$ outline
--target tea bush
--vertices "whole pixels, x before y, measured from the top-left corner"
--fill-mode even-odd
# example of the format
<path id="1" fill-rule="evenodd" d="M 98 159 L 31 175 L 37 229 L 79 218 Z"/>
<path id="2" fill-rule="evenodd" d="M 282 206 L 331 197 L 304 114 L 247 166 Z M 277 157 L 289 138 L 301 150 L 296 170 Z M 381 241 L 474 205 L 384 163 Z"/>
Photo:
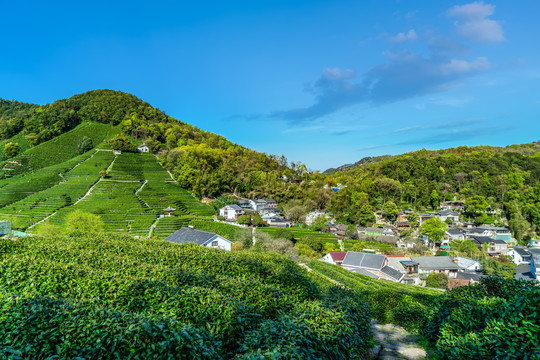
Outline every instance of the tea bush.
<path id="1" fill-rule="evenodd" d="M 193 245 L 181 245 L 155 240 L 145 240 L 119 235 L 73 233 L 69 235 L 53 238 L 25 238 L 17 241 L 3 240 L 0 244 L 0 321 L 0 357 L 43 358 L 134 358 L 248 358 L 271 353 L 275 358 L 296 358 L 317 359 L 324 358 L 347 359 L 364 353 L 370 345 L 370 308 L 354 293 L 331 285 L 326 281 L 308 273 L 291 260 L 275 254 L 224 251 Z M 202 355 L 193 355 L 195 351 L 202 351 Z"/>
<path id="2" fill-rule="evenodd" d="M 446 296 L 440 300 L 439 312 L 434 316 L 425 331 L 426 337 L 434 344 L 437 355 L 442 359 L 487 358 L 522 359 L 540 359 L 540 288 L 533 283 L 522 280 L 506 279 L 498 277 L 483 278 L 478 285 L 458 288 L 448 292 Z"/>

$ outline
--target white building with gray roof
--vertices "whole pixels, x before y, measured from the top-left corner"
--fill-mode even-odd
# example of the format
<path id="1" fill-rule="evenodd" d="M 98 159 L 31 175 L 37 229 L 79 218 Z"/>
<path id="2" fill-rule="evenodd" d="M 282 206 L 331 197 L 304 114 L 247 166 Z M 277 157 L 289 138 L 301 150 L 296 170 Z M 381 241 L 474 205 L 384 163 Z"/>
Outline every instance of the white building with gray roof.
<path id="1" fill-rule="evenodd" d="M 194 243 L 206 247 L 231 251 L 232 242 L 225 238 L 215 233 L 206 231 L 198 230 L 192 227 L 183 227 L 167 237 L 164 241 L 168 241 L 179 244 L 183 244 Z"/>

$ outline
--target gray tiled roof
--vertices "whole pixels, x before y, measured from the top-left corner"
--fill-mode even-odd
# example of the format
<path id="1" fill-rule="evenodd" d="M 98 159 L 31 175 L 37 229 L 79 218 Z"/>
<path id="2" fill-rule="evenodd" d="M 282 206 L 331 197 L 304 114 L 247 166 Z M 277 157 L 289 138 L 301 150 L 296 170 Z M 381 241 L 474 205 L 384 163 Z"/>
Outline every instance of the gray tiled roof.
<path id="1" fill-rule="evenodd" d="M 487 276 L 479 272 L 459 272 L 458 271 L 457 276 L 458 279 L 471 280 L 478 282 L 481 278 L 485 277 Z"/>
<path id="2" fill-rule="evenodd" d="M 202 245 L 216 235 L 216 233 L 205 231 L 184 227 L 183 227 L 167 237 L 164 241 L 168 241 L 181 244 L 186 243 L 194 243 Z"/>
<path id="3" fill-rule="evenodd" d="M 397 282 L 398 282 L 402 279 L 404 275 L 399 271 L 389 266 L 386 266 L 382 268 L 381 271 L 383 273 Z"/>
<path id="4" fill-rule="evenodd" d="M 441 211 L 438 212 L 434 214 L 436 215 L 443 216 L 459 216 L 459 213 L 455 211 L 445 210 Z"/>
<path id="5" fill-rule="evenodd" d="M 450 228 L 452 229 L 448 229 L 447 232 L 448 233 L 451 235 L 458 236 L 456 235 L 461 235 L 463 233 L 461 229 L 457 228 Z"/>
<path id="6" fill-rule="evenodd" d="M 518 279 L 527 280 L 533 280 L 535 279 L 535 275 L 531 272 L 531 265 L 529 264 L 522 264 L 524 265 L 519 265 L 514 268 L 515 271 L 514 278 L 520 280 Z"/>
<path id="7" fill-rule="evenodd" d="M 512 249 L 522 257 L 531 257 L 531 253 L 530 253 L 525 249 L 517 247 L 516 247 Z"/>
<path id="8" fill-rule="evenodd" d="M 419 263 L 419 268 L 425 270 L 457 270 L 461 268 L 453 261 L 452 257 L 448 256 L 420 256 L 418 257 L 413 257 L 411 258 Z"/>
<path id="9" fill-rule="evenodd" d="M 379 270 L 382 268 L 386 257 L 385 255 L 367 254 L 359 252 L 353 251 L 349 251 L 345 257 L 342 264 L 344 266 L 349 266 L 360 267 Z"/>

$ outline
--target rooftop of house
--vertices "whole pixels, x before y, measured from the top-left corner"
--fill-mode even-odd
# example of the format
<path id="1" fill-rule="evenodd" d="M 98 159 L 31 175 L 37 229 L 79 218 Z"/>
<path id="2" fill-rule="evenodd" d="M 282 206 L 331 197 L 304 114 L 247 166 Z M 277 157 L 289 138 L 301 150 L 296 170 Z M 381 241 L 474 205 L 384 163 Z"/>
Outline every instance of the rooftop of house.
<path id="1" fill-rule="evenodd" d="M 515 279 L 528 280 L 534 280 L 536 279 L 535 275 L 531 271 L 531 265 L 529 264 L 522 264 L 524 265 L 519 265 L 514 268 L 515 271 L 514 276 Z"/>
<path id="2" fill-rule="evenodd" d="M 494 241 L 495 240 L 491 238 L 486 236 L 480 236 L 472 235 L 471 237 L 470 235 L 470 240 L 479 244 L 488 243 L 490 243 Z"/>
<path id="3" fill-rule="evenodd" d="M 462 235 L 463 233 L 462 229 L 456 228 L 451 228 L 447 230 L 447 233 L 451 235 L 458 236 L 458 235 Z"/>
<path id="4" fill-rule="evenodd" d="M 379 270 L 383 267 L 386 257 L 385 255 L 369 254 L 353 251 L 348 251 L 343 261 L 342 265 L 345 266 L 359 267 L 372 269 Z"/>
<path id="5" fill-rule="evenodd" d="M 483 225 L 482 226 L 478 226 L 477 229 L 482 230 L 487 230 L 499 232 L 508 232 L 510 231 L 509 228 L 505 227 L 499 227 Z"/>
<path id="6" fill-rule="evenodd" d="M 523 248 L 516 247 L 511 250 L 513 250 L 517 253 L 523 258 L 530 258 L 532 256 L 530 252 Z"/>
<path id="7" fill-rule="evenodd" d="M 187 243 L 194 243 L 202 245 L 218 234 L 212 232 L 199 230 L 193 228 L 183 227 L 167 237 L 164 241 L 168 241 L 180 244 Z"/>
<path id="8" fill-rule="evenodd" d="M 457 274 L 457 278 L 460 279 L 466 279 L 471 280 L 476 282 L 480 281 L 481 277 L 482 278 L 487 276 L 479 272 L 458 272 Z"/>
<path id="9" fill-rule="evenodd" d="M 329 253 L 331 257 L 334 262 L 339 261 L 343 261 L 347 253 L 346 251 L 338 251 L 340 252 L 334 251 L 329 252 Z"/>
<path id="10" fill-rule="evenodd" d="M 459 213 L 455 211 L 447 210 L 443 210 L 436 213 L 435 214 L 435 215 L 442 216 L 459 216 Z"/>
<path id="11" fill-rule="evenodd" d="M 418 262 L 420 269 L 427 270 L 459 270 L 460 268 L 454 261 L 452 257 L 448 256 L 420 256 L 418 257 L 414 257 L 414 260 Z"/>
<path id="12" fill-rule="evenodd" d="M 243 210 L 239 205 L 235 204 L 230 204 L 228 205 L 224 206 L 230 208 L 232 209 L 235 210 Z"/>
<path id="13" fill-rule="evenodd" d="M 366 230 L 364 231 L 369 232 L 378 232 L 382 233 L 383 231 L 384 230 L 380 228 L 368 227 L 364 229 Z"/>
<path id="14" fill-rule="evenodd" d="M 458 256 L 458 257 L 454 258 L 457 260 L 457 265 L 461 267 L 462 268 L 468 268 L 475 265 L 479 264 L 480 262 L 477 260 Z"/>
<path id="15" fill-rule="evenodd" d="M 403 278 L 404 274 L 403 274 L 399 271 L 389 266 L 384 266 L 380 271 L 384 274 L 397 282 L 398 282 Z"/>

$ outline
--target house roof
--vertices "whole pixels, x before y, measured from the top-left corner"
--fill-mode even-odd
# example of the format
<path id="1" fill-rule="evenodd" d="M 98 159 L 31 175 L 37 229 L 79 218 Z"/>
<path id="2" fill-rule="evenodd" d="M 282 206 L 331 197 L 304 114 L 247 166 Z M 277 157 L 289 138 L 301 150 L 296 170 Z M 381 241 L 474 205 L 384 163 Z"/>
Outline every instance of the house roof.
<path id="1" fill-rule="evenodd" d="M 348 251 L 343 261 L 342 265 L 345 266 L 361 267 L 366 268 L 379 270 L 383 267 L 386 257 L 385 255 L 370 254 L 353 251 Z"/>
<path id="2" fill-rule="evenodd" d="M 414 261 L 411 261 L 403 260 L 399 262 L 404 266 L 413 266 L 418 265 L 420 264 Z"/>
<path id="3" fill-rule="evenodd" d="M 515 271 L 514 278 L 520 280 L 518 279 L 525 280 L 535 280 L 535 276 L 536 275 L 531 272 L 531 265 L 529 264 L 522 264 L 524 265 L 519 265 L 514 268 Z"/>
<path id="4" fill-rule="evenodd" d="M 475 265 L 481 263 L 478 261 L 473 259 L 462 257 L 456 257 L 457 263 L 457 265 L 461 267 L 462 268 L 467 268 Z"/>
<path id="5" fill-rule="evenodd" d="M 202 245 L 217 235 L 216 233 L 194 229 L 194 228 L 183 227 L 167 237 L 164 241 L 168 241 L 180 244 L 187 243 L 194 243 Z M 224 240 L 228 241 L 227 239 L 223 238 Z"/>
<path id="6" fill-rule="evenodd" d="M 487 276 L 479 272 L 458 272 L 457 274 L 457 278 L 460 279 L 467 279 L 477 282 L 482 278 Z"/>
<path id="7" fill-rule="evenodd" d="M 173 211 L 177 210 L 175 209 L 170 206 L 169 206 L 166 208 L 162 210 L 166 211 L 170 211 L 168 212 Z"/>
<path id="8" fill-rule="evenodd" d="M 224 206 L 227 207 L 234 209 L 232 210 L 238 210 L 236 211 L 243 210 L 239 205 L 235 204 L 231 204 Z"/>
<path id="9" fill-rule="evenodd" d="M 492 239 L 493 243 L 500 245 L 507 245 L 507 242 L 503 240 L 498 239 L 494 239 L 493 241 Z"/>
<path id="10" fill-rule="evenodd" d="M 525 249 L 517 247 L 513 248 L 513 250 L 517 253 L 523 258 L 527 257 L 530 258 L 532 254 Z"/>
<path id="11" fill-rule="evenodd" d="M 384 274 L 397 282 L 398 282 L 405 276 L 401 272 L 389 266 L 384 266 L 380 271 Z"/>
<path id="12" fill-rule="evenodd" d="M 335 252 L 331 251 L 333 252 L 329 252 L 329 253 L 332 258 L 332 259 L 334 262 L 339 261 L 343 261 L 347 253 L 346 251 Z"/>
<path id="13" fill-rule="evenodd" d="M 352 268 L 354 269 L 349 269 L 349 271 L 356 273 L 362 274 L 370 277 L 376 279 L 380 279 L 380 277 L 367 270 L 363 268 Z"/>
<path id="14" fill-rule="evenodd" d="M 412 258 L 419 263 L 419 268 L 425 270 L 457 270 L 461 268 L 453 261 L 452 257 L 448 256 L 420 256 Z"/>
<path id="15" fill-rule="evenodd" d="M 458 236 L 463 234 L 463 231 L 461 229 L 457 228 L 451 228 L 447 230 L 447 233 L 454 236 Z"/>
<path id="16" fill-rule="evenodd" d="M 447 210 L 443 210 L 436 213 L 435 214 L 435 215 L 442 216 L 459 216 L 459 213 L 455 211 Z"/>
<path id="17" fill-rule="evenodd" d="M 469 237 L 471 240 L 477 242 L 478 244 L 489 243 L 493 242 L 495 240 L 491 238 L 486 236 L 479 236 L 473 235 Z"/>

